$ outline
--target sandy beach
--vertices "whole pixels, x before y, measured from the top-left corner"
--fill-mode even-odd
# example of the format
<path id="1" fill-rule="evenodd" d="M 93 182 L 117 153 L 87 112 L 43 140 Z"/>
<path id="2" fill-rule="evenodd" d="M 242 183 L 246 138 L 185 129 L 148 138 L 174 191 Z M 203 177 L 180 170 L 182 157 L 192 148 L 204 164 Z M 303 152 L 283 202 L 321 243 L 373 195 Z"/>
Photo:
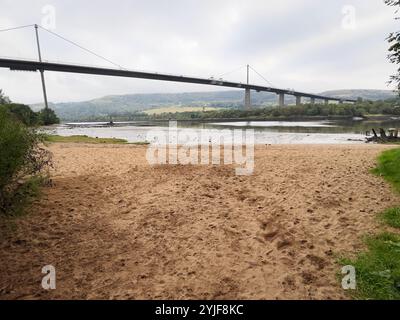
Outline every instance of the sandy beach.
<path id="1" fill-rule="evenodd" d="M 116 145 L 52 144 L 50 148 L 54 155 L 53 186 L 44 188 L 42 197 L 33 203 L 28 214 L 11 223 L 1 218 L 0 223 L 0 299 L 347 299 L 337 277 L 342 267 L 338 264 L 338 255 L 355 253 L 362 248 L 362 235 L 375 233 L 379 226 L 376 214 L 400 201 L 387 183 L 368 172 L 375 166 L 377 154 L 391 146 L 373 145 L 282 145 L 256 147 L 254 175 L 244 177 L 236 176 L 232 166 L 150 166 L 145 158 L 146 146 Z M 56 267 L 57 290 L 46 291 L 41 288 L 42 267 L 50 264 Z"/>

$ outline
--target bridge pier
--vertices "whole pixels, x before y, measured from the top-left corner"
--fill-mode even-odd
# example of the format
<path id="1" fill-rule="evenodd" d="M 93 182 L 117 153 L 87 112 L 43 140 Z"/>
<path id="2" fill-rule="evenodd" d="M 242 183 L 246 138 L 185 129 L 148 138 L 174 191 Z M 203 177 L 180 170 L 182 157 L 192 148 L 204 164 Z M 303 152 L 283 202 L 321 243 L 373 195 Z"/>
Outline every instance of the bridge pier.
<path id="1" fill-rule="evenodd" d="M 327 99 L 324 100 L 325 105 L 328 105 L 329 104 L 329 100 Z"/>
<path id="2" fill-rule="evenodd" d="M 300 106 L 301 104 L 301 96 L 296 96 L 296 106 Z"/>
<path id="3" fill-rule="evenodd" d="M 250 110 L 251 108 L 251 98 L 250 89 L 245 89 L 245 110 Z"/>
<path id="4" fill-rule="evenodd" d="M 344 103 L 342 99 L 341 101 L 340 99 L 339 104 L 343 104 Z"/>
<path id="5" fill-rule="evenodd" d="M 311 98 L 311 104 L 314 105 L 315 103 L 315 98 Z"/>
<path id="6" fill-rule="evenodd" d="M 285 97 L 284 93 L 279 93 L 278 96 L 279 107 L 284 107 L 285 103 Z"/>

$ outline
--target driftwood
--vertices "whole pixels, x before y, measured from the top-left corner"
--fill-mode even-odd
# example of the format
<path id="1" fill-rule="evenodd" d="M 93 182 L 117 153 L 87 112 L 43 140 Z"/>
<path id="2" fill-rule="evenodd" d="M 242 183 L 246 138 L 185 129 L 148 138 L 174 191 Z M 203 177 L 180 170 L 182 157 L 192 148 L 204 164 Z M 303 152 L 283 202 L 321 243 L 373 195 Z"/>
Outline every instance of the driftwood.
<path id="1" fill-rule="evenodd" d="M 366 138 L 367 142 L 388 143 L 400 143 L 399 130 L 400 129 L 389 129 L 388 132 L 389 134 L 385 133 L 387 132 L 382 128 L 379 129 L 380 136 L 378 136 L 375 129 L 371 129 L 374 135 L 373 137 L 368 137 Z"/>

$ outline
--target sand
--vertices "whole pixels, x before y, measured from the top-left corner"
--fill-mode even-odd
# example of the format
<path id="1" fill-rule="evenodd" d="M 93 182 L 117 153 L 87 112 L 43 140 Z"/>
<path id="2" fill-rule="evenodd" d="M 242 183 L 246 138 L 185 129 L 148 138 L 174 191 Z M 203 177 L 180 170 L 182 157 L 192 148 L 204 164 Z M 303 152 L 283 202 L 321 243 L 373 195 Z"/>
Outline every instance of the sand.
<path id="1" fill-rule="evenodd" d="M 145 158 L 146 146 L 54 144 L 50 147 L 54 155 L 53 186 L 44 188 L 42 198 L 36 201 L 29 210 L 30 214 L 12 223 L 0 218 L 0 299 L 344 299 L 348 298 L 337 279 L 341 267 L 338 263 L 338 255 L 353 254 L 363 248 L 362 235 L 376 233 L 380 227 L 375 214 L 400 201 L 384 180 L 369 173 L 378 154 L 391 147 L 376 145 L 258 146 L 255 153 L 255 173 L 248 177 L 237 177 L 231 166 L 149 166 Z M 41 288 L 41 268 L 49 263 L 56 268 L 56 290 L 46 291 Z"/>

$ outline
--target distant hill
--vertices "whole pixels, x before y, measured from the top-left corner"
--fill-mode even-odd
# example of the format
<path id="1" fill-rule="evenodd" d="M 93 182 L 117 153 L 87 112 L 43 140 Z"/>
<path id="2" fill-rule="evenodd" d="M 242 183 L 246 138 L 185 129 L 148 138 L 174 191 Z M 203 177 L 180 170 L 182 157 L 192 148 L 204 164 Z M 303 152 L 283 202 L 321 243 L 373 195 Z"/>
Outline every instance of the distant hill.
<path id="1" fill-rule="evenodd" d="M 376 101 L 381 100 L 385 100 L 393 98 L 397 95 L 396 94 L 395 92 L 391 90 L 372 90 L 361 89 L 357 90 L 335 90 L 322 92 L 321 95 L 325 95 L 335 97 L 350 99 L 356 99 L 360 97 L 366 100 Z"/>
<path id="2" fill-rule="evenodd" d="M 244 96 L 244 91 L 235 91 L 201 92 L 186 93 L 150 94 L 111 95 L 88 101 L 78 102 L 50 103 L 50 107 L 55 110 L 58 117 L 64 121 L 76 121 L 91 118 L 112 115 L 123 115 L 131 113 L 153 109 L 173 106 L 179 109 L 179 107 L 195 107 L 202 106 L 232 108 L 243 106 Z M 394 97 L 395 93 L 389 90 L 337 90 L 323 92 L 322 95 L 344 98 L 361 98 L 374 101 L 388 99 Z M 277 100 L 276 94 L 265 92 L 252 92 L 252 104 L 259 106 L 270 106 L 276 104 Z M 43 104 L 30 105 L 35 112 L 43 108 Z M 286 102 L 290 104 L 294 103 L 294 97 L 286 96 Z"/>

